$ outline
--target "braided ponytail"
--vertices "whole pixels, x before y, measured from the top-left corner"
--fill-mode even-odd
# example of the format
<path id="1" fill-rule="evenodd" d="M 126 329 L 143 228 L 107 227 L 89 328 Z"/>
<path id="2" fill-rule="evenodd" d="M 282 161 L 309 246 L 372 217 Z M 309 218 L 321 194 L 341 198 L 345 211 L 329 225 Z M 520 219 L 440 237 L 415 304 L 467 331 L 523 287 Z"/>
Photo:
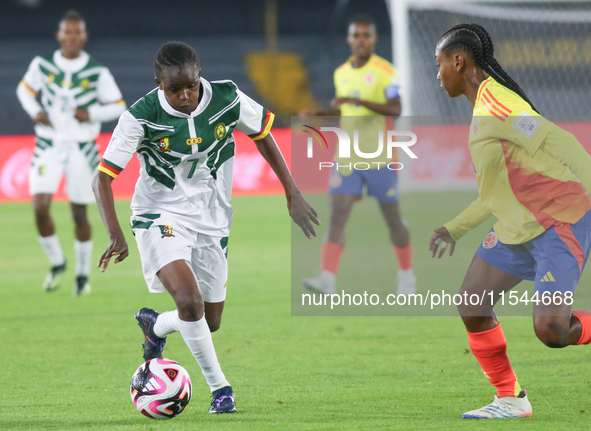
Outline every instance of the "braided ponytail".
<path id="1" fill-rule="evenodd" d="M 436 49 L 444 52 L 447 55 L 454 50 L 459 49 L 464 51 L 471 55 L 480 67 L 502 85 L 516 93 L 530 105 L 533 110 L 539 113 L 522 89 L 501 66 L 494 57 L 494 46 L 489 34 L 483 27 L 477 24 L 460 24 L 453 27 L 442 35 Z"/>

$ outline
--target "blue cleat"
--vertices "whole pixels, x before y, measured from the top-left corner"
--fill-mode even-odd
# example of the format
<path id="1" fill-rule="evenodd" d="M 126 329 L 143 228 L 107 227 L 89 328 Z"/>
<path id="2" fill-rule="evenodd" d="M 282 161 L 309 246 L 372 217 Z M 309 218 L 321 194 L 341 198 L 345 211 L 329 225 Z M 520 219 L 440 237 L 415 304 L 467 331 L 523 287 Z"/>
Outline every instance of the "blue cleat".
<path id="1" fill-rule="evenodd" d="M 212 395 L 213 398 L 209 412 L 211 414 L 232 413 L 236 412 L 235 396 L 231 387 L 232 386 L 227 386 L 213 392 Z"/>
<path id="2" fill-rule="evenodd" d="M 160 314 L 153 310 L 148 308 L 142 308 L 135 316 L 136 319 L 145 336 L 145 342 L 141 345 L 144 349 L 143 359 L 146 361 L 157 358 L 162 358 L 162 352 L 167 338 L 160 338 L 155 334 L 153 329 L 159 315 Z"/>

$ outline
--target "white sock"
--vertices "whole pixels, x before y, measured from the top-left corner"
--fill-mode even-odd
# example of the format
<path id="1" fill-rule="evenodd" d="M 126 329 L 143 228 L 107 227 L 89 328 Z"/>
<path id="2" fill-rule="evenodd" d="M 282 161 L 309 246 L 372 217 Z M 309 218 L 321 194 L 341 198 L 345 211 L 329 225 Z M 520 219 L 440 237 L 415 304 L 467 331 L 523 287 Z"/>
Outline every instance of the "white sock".
<path id="1" fill-rule="evenodd" d="M 76 258 L 76 266 L 75 275 L 81 275 L 87 276 L 90 274 L 92 253 L 93 244 L 92 240 L 81 242 L 75 239 L 74 246 Z"/>
<path id="2" fill-rule="evenodd" d="M 197 361 L 208 384 L 212 392 L 229 385 L 222 371 L 217 358 L 210 331 L 207 323 L 205 317 L 195 322 L 187 322 L 180 319 L 178 321 L 181 335 Z"/>
<path id="3" fill-rule="evenodd" d="M 58 236 L 56 234 L 46 237 L 38 237 L 38 239 L 50 261 L 51 265 L 56 266 L 61 265 L 66 262 L 59 242 Z"/>
<path id="4" fill-rule="evenodd" d="M 175 308 L 175 310 L 162 313 L 159 315 L 153 329 L 155 333 L 158 337 L 163 338 L 175 332 L 180 332 L 179 325 L 178 311 Z"/>

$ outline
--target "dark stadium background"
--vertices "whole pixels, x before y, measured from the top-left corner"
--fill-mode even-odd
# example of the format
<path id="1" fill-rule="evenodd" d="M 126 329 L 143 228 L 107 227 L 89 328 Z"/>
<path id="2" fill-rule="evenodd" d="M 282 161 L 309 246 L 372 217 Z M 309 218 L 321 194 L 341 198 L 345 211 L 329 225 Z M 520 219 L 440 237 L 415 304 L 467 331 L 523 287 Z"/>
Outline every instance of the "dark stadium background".
<path id="1" fill-rule="evenodd" d="M 16 99 L 16 87 L 34 56 L 49 54 L 59 47 L 55 35 L 59 18 L 70 8 L 78 11 L 86 18 L 89 39 L 86 49 L 94 58 L 109 67 L 129 105 L 154 87 L 152 64 L 153 57 L 160 44 L 170 40 L 181 40 L 193 46 L 201 58 L 203 76 L 209 80 L 228 79 L 235 81 L 242 90 L 263 102 L 248 76 L 244 59 L 246 53 L 265 50 L 265 9 L 269 3 L 264 1 L 162 1 L 104 0 L 98 1 L 78 0 L 3 0 L 0 22 L 0 82 L 0 107 L 0 135 L 32 134 L 31 122 Z M 378 54 L 391 59 L 390 26 L 385 2 L 381 0 L 349 1 L 350 2 L 304 0 L 295 2 L 279 0 L 276 4 L 278 21 L 278 50 L 296 53 L 302 58 L 308 73 L 311 92 L 318 103 L 327 104 L 333 96 L 332 71 L 350 55 L 345 39 L 347 21 L 350 17 L 370 11 L 379 28 Z M 103 131 L 113 130 L 114 123 L 103 125 Z M 284 118 L 282 124 L 288 126 L 288 121 Z M 38 6 L 24 6 L 31 3 Z"/>

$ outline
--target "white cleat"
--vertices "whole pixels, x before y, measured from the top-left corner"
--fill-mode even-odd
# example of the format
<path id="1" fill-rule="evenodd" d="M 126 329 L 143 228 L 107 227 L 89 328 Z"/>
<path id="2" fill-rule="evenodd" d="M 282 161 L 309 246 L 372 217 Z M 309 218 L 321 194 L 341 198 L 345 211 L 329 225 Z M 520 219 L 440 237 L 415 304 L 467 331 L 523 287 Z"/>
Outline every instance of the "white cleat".
<path id="1" fill-rule="evenodd" d="M 408 268 L 410 269 L 404 270 L 398 269 L 397 282 L 398 287 L 397 290 L 397 295 L 408 295 L 416 293 L 416 279 L 413 268 Z"/>
<path id="2" fill-rule="evenodd" d="M 302 284 L 308 289 L 322 294 L 331 295 L 336 293 L 336 275 L 326 270 L 321 272 L 321 275 L 317 277 L 303 280 Z"/>
<path id="3" fill-rule="evenodd" d="M 504 418 L 511 418 L 530 417 L 532 414 L 532 408 L 530 403 L 527 398 L 526 391 L 521 391 L 518 397 L 511 397 L 509 396 L 500 398 L 495 395 L 492 403 L 479 409 L 464 413 L 461 417 L 467 419 L 481 419 Z"/>

